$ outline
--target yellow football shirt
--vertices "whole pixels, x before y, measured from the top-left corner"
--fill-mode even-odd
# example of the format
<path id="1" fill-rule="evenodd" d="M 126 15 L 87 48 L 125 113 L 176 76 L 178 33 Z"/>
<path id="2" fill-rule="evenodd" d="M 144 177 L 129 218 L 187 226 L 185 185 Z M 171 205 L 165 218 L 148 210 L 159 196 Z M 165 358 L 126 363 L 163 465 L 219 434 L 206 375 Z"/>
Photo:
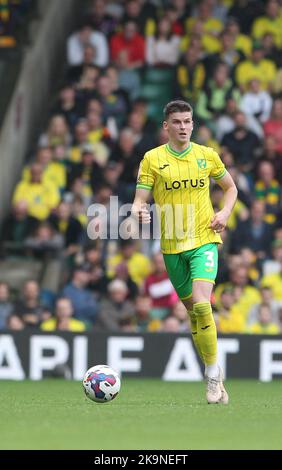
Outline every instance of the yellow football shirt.
<path id="1" fill-rule="evenodd" d="M 176 152 L 167 144 L 155 148 L 147 152 L 140 164 L 137 184 L 137 188 L 152 190 L 153 195 L 160 222 L 161 251 L 166 254 L 178 253 L 196 248 L 208 243 L 222 243 L 220 236 L 209 227 L 214 213 L 210 198 L 209 187 L 211 176 L 216 180 L 221 178 L 226 174 L 226 169 L 219 156 L 213 149 L 191 142 L 189 147 L 182 152 Z"/>

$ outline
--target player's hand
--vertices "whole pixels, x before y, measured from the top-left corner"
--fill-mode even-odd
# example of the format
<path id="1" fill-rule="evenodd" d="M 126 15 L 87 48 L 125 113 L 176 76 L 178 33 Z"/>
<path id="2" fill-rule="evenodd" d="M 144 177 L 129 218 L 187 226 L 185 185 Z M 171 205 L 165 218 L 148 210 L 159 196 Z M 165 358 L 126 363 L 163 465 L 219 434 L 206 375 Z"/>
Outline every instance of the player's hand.
<path id="1" fill-rule="evenodd" d="M 223 232 L 226 227 L 228 219 L 230 215 L 231 214 L 227 211 L 223 209 L 222 210 L 215 214 L 214 215 L 211 221 L 210 229 L 211 228 L 212 229 L 217 233 Z"/>
<path id="2" fill-rule="evenodd" d="M 147 204 L 141 204 L 141 206 L 132 206 L 132 210 L 131 212 L 132 214 L 140 223 L 149 224 L 151 220 L 151 216 L 147 206 Z"/>

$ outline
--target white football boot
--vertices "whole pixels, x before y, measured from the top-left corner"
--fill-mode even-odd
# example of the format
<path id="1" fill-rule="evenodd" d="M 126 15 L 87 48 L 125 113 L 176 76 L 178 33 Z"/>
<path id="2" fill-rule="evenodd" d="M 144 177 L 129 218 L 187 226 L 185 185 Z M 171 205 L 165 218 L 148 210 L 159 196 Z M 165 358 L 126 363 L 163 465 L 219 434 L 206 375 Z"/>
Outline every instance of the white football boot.
<path id="1" fill-rule="evenodd" d="M 206 398 L 208 403 L 211 404 L 215 404 L 220 402 L 222 395 L 222 393 L 220 385 L 220 375 L 217 376 L 219 377 L 215 377 L 209 378 L 211 377 L 206 376 L 207 385 L 206 390 Z"/>
<path id="2" fill-rule="evenodd" d="M 220 381 L 219 383 L 221 391 L 221 397 L 219 401 L 219 403 L 227 405 L 229 402 L 229 396 L 224 386 L 223 381 L 223 373 L 221 367 L 219 367 L 219 375 Z"/>

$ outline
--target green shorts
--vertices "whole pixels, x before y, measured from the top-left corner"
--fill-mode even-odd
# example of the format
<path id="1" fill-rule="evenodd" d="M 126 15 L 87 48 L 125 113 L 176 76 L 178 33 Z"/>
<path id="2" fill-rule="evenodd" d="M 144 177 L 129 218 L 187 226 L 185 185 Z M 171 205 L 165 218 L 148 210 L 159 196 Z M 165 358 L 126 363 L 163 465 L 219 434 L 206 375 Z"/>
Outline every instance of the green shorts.
<path id="1" fill-rule="evenodd" d="M 192 283 L 196 280 L 203 280 L 214 283 L 217 274 L 218 264 L 218 254 L 217 243 L 209 243 L 194 249 L 175 254 L 163 254 L 164 260 L 168 275 L 180 299 L 184 300 L 190 297 L 192 293 Z"/>

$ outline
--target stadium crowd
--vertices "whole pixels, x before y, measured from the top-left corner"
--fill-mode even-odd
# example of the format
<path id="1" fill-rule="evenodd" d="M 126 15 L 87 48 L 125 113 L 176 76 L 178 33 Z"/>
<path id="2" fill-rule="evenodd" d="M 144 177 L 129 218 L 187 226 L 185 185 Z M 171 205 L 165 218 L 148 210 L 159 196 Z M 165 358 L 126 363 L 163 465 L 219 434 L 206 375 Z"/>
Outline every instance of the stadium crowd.
<path id="1" fill-rule="evenodd" d="M 277 334 L 282 332 L 282 212 L 281 208 L 282 152 L 282 2 L 277 0 L 257 1 L 207 0 L 197 1 L 175 0 L 132 0 L 118 1 L 92 0 L 79 28 L 67 40 L 68 69 L 48 122 L 14 192 L 11 211 L 4 223 L 1 235 L 1 259 L 33 259 L 43 267 L 37 277 L 29 277 L 18 290 L 1 276 L 0 283 L 0 329 L 20 329 L 39 326 L 42 330 L 156 332 L 189 332 L 186 309 L 179 300 L 167 276 L 158 240 L 114 239 L 108 229 L 106 239 L 93 239 L 96 231 L 126 204 L 132 203 L 139 164 L 146 150 L 166 142 L 167 137 L 161 126 L 163 105 L 171 99 L 183 98 L 193 105 L 195 126 L 192 141 L 215 148 L 238 186 L 238 200 L 223 236 L 224 244 L 219 246 L 219 271 L 213 297 L 213 306 L 219 333 L 250 333 Z M 211 185 L 211 197 L 215 210 L 221 207 L 223 193 L 219 186 Z M 87 209 L 94 203 L 105 206 L 104 217 L 87 216 Z M 123 223 L 128 214 L 116 216 L 116 225 Z M 118 196 L 118 204 L 112 208 L 112 196 Z M 43 283 L 42 272 L 47 266 L 48 276 Z"/>
<path id="2" fill-rule="evenodd" d="M 20 26 L 22 26 L 25 19 L 29 13 L 31 8 L 34 4 L 34 0 L 1 0 L 0 3 L 0 59 L 4 51 L 17 46 L 17 37 Z"/>

